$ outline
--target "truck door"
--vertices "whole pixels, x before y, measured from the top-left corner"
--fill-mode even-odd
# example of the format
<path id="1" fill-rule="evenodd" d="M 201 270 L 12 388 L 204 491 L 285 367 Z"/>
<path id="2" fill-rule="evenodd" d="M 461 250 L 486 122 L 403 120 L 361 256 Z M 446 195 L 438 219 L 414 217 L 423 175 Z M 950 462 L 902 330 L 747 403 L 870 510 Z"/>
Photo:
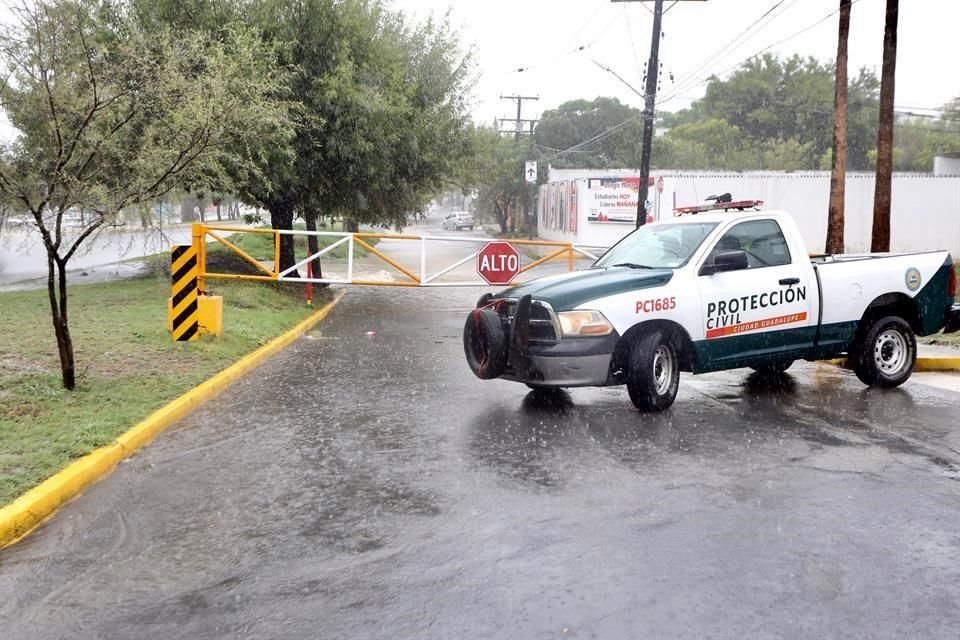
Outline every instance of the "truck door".
<path id="1" fill-rule="evenodd" d="M 792 256 L 780 226 L 775 219 L 755 219 L 738 223 L 724 233 L 699 267 L 698 277 L 705 328 L 705 344 L 699 349 L 704 370 L 722 369 L 772 361 L 793 359 L 804 356 L 814 343 L 817 320 L 813 312 L 818 287 L 806 256 Z"/>

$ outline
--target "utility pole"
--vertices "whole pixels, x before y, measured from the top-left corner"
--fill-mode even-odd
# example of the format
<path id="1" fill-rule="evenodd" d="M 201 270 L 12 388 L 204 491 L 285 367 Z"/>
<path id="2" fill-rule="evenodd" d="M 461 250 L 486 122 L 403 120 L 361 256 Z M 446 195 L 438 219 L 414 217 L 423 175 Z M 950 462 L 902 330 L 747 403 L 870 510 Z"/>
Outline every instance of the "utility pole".
<path id="1" fill-rule="evenodd" d="M 530 144 L 532 149 L 532 142 L 534 129 L 537 119 L 524 119 L 522 115 L 523 101 L 536 101 L 540 98 L 536 96 L 512 95 L 507 96 L 501 95 L 501 100 L 516 100 L 516 119 L 501 119 L 500 122 L 514 122 L 514 139 L 518 140 L 524 132 L 524 124 L 529 123 Z M 525 159 L 521 159 L 519 164 L 520 182 L 523 195 L 523 206 L 524 216 L 528 229 L 528 236 L 531 232 L 528 202 L 528 188 L 524 176 Z M 511 231 L 515 231 L 516 219 L 520 209 L 518 199 L 515 199 L 515 209 L 514 214 L 511 218 Z M 505 133 L 509 132 L 501 129 L 498 133 Z"/>
<path id="2" fill-rule="evenodd" d="M 832 157 L 832 168 L 828 216 L 828 224 L 825 251 L 832 254 L 844 252 L 845 188 L 845 181 L 847 146 L 848 41 L 852 0 L 840 0 L 840 10 L 838 40 L 838 49 L 836 61 L 835 81 L 834 133 Z"/>
<path id="3" fill-rule="evenodd" d="M 522 118 L 523 101 L 536 101 L 540 98 L 536 96 L 510 95 L 507 96 L 501 95 L 500 100 L 507 100 L 516 101 L 516 118 L 511 119 L 507 118 L 500 119 L 499 122 L 510 122 L 514 123 L 514 133 L 515 139 L 519 139 L 520 135 L 524 132 L 524 123 L 530 123 L 531 127 L 530 131 L 532 135 L 533 127 L 537 120 L 526 119 Z M 497 133 L 509 133 L 509 130 L 500 129 Z"/>
<path id="4" fill-rule="evenodd" d="M 649 195 L 649 179 L 651 151 L 654 128 L 656 90 L 659 78 L 659 44 L 662 36 L 663 0 L 655 0 L 653 15 L 654 20 L 653 24 L 650 57 L 647 65 L 645 95 L 645 106 L 643 114 L 643 134 L 642 143 L 636 226 L 643 226 L 646 222 L 646 202 Z M 641 1 L 645 0 L 610 0 L 615 3 Z"/>
<path id="5" fill-rule="evenodd" d="M 653 33 L 650 56 L 647 68 L 647 80 L 645 90 L 645 107 L 643 117 L 643 134 L 641 155 L 640 178 L 638 189 L 638 199 L 636 227 L 645 225 L 647 216 L 646 203 L 649 192 L 649 174 L 652 142 L 654 127 L 656 89 L 658 80 L 658 67 L 659 45 L 661 37 L 662 23 L 663 0 L 656 0 L 654 12 Z"/>
<path id="6" fill-rule="evenodd" d="M 890 226 L 893 156 L 895 73 L 897 53 L 897 37 L 899 0 L 887 0 L 886 9 L 881 79 L 879 120 L 874 207 L 871 247 L 872 252 L 890 252 Z"/>
<path id="7" fill-rule="evenodd" d="M 533 240 L 533 228 L 531 222 L 531 208 L 536 213 L 536 198 L 538 186 L 535 182 L 532 187 L 532 193 L 533 197 L 532 202 L 529 193 L 531 188 L 527 187 L 526 176 L 524 176 L 524 212 L 527 229 L 528 240 Z M 530 121 L 529 142 L 529 155 L 533 159 L 534 141 L 533 141 L 535 121 Z"/>

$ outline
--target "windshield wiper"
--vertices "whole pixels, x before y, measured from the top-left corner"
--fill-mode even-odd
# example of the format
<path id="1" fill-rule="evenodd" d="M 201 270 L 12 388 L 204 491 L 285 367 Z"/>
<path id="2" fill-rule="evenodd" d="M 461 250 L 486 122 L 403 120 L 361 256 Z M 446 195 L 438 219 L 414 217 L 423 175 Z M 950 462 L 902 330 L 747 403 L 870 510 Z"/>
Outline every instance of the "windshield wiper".
<path id="1" fill-rule="evenodd" d="M 636 269 L 656 269 L 657 267 L 650 266 L 633 263 L 626 262 L 624 263 L 618 263 L 610 266 L 615 267 L 626 267 Z"/>

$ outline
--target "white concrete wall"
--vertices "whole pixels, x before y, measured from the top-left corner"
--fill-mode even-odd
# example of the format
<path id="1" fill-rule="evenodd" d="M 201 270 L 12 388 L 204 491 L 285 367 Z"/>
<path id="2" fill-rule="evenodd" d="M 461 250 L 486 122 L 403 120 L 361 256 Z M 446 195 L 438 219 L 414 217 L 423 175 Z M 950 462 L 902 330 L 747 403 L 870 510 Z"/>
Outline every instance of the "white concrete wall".
<path id="1" fill-rule="evenodd" d="M 782 209 L 792 213 L 811 253 L 824 251 L 830 176 L 829 172 L 786 173 L 727 173 L 674 172 L 662 174 L 665 187 L 658 204 L 656 191 L 651 188 L 651 198 L 661 220 L 671 217 L 675 199 L 677 207 L 699 204 L 709 195 L 731 192 L 734 200 L 756 199 L 763 200 L 767 209 Z M 916 251 L 946 249 L 960 260 L 960 176 L 936 177 L 930 174 L 895 174 L 893 182 L 891 221 L 891 250 L 896 251 Z M 846 182 L 845 244 L 847 253 L 869 252 L 873 215 L 874 174 L 870 173 L 849 173 Z M 559 240 L 572 239 L 578 243 L 609 245 L 633 229 L 629 226 L 589 223 L 581 211 L 577 225 L 577 233 L 541 232 L 541 236 Z M 592 177 L 626 174 L 619 172 L 591 172 Z"/>

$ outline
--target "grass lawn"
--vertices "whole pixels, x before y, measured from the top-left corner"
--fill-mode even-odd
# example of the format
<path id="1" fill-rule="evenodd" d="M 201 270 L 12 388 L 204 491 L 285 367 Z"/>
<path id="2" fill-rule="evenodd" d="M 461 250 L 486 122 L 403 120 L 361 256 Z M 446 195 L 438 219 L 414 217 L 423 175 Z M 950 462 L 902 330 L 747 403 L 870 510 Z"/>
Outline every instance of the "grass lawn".
<path id="1" fill-rule="evenodd" d="M 284 290 L 270 284 L 209 282 L 210 293 L 224 296 L 224 336 L 191 343 L 173 343 L 165 328 L 169 279 L 164 270 L 161 274 L 133 280 L 70 287 L 70 317 L 77 362 L 78 384 L 74 393 L 61 388 L 56 343 L 50 319 L 46 290 L 0 293 L 0 505 L 5 504 L 67 465 L 70 461 L 104 445 L 161 406 L 308 316 L 313 311 L 305 306 L 301 287 Z"/>

